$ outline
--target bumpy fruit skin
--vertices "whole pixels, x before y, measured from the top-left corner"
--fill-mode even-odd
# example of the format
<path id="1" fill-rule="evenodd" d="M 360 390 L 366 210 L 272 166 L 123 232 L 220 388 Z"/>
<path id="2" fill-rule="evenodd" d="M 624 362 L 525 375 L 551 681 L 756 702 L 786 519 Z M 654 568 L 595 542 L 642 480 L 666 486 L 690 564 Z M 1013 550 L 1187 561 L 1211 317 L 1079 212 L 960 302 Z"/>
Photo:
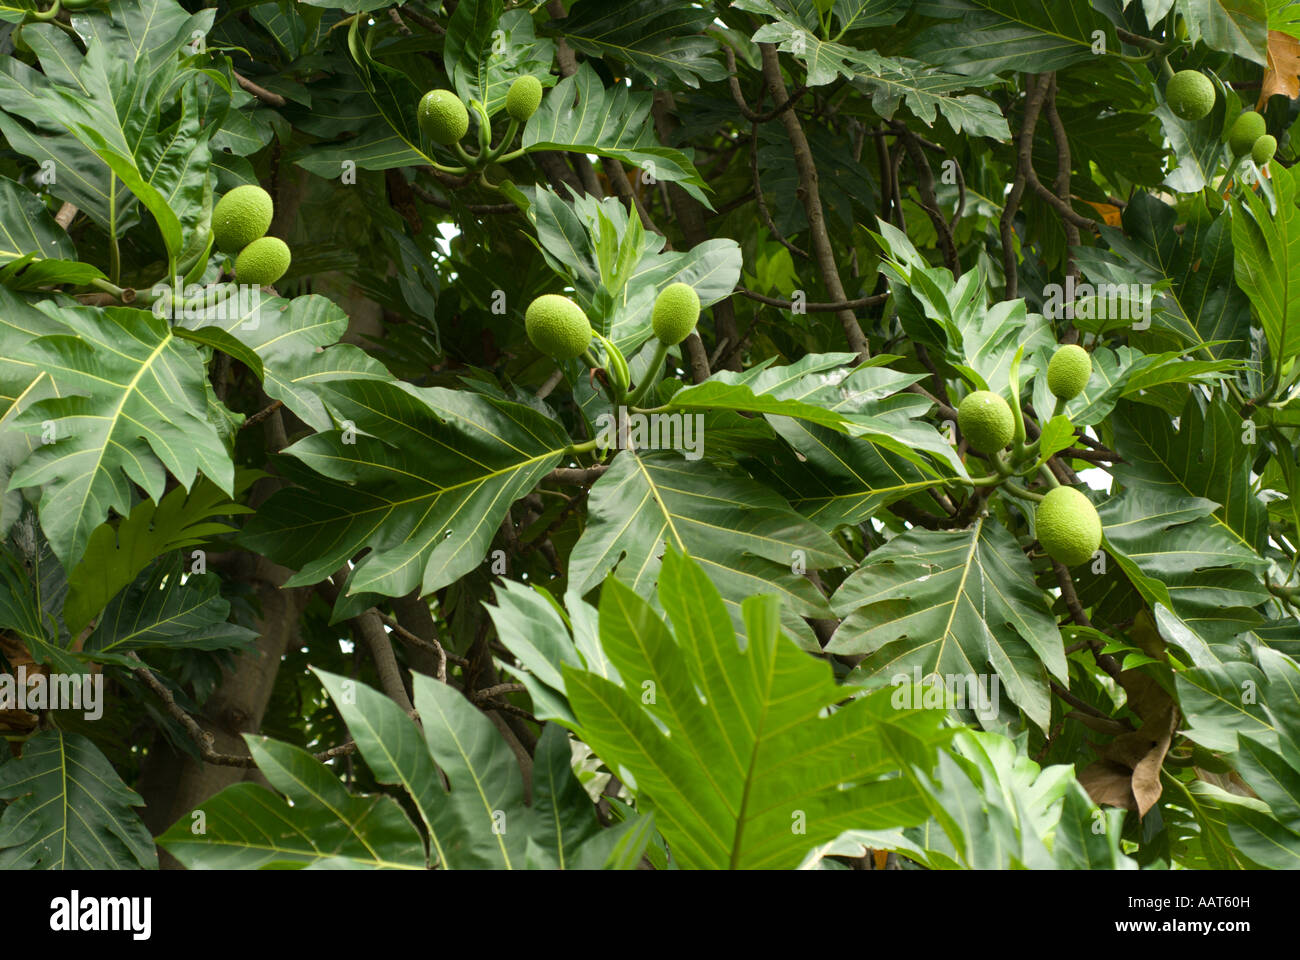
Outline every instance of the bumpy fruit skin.
<path id="1" fill-rule="evenodd" d="M 1081 393 L 1086 387 L 1092 372 L 1091 358 L 1087 351 L 1077 345 L 1070 344 L 1059 348 L 1049 362 L 1047 373 L 1047 381 L 1050 391 L 1057 397 L 1064 400 L 1072 399 Z"/>
<path id="2" fill-rule="evenodd" d="M 1052 489 L 1038 505 L 1035 514 L 1035 528 L 1038 541 L 1050 556 L 1067 566 L 1075 566 L 1087 562 L 1100 547 L 1102 532 L 1101 522 L 1096 510 L 1086 496 L 1074 488 L 1061 486 Z"/>
<path id="3" fill-rule="evenodd" d="M 1240 157 L 1250 153 L 1256 141 L 1266 134 L 1266 124 L 1262 115 L 1254 111 L 1249 111 L 1240 115 L 1233 124 L 1229 131 L 1228 142 L 1234 156 Z"/>
<path id="4" fill-rule="evenodd" d="M 1166 100 L 1170 108 L 1175 115 L 1185 120 L 1193 121 L 1202 119 L 1210 113 L 1215 101 L 1215 89 L 1209 78 L 1196 70 L 1185 70 L 1175 73 L 1166 86 L 1165 93 Z"/>
<path id="5" fill-rule="evenodd" d="M 588 319 L 580 307 L 570 299 L 561 295 L 547 294 L 537 298 L 528 306 L 525 316 L 526 331 L 530 340 L 541 352 L 558 360 L 570 360 L 582 355 L 587 349 L 594 335 Z"/>
<path id="6" fill-rule="evenodd" d="M 958 424 L 970 447 L 981 453 L 990 454 L 1003 449 L 1012 440 L 1014 433 L 1014 417 L 1009 405 L 1001 396 L 989 391 L 974 391 L 962 400 L 958 409 Z"/>
<path id="7" fill-rule="evenodd" d="M 1252 147 L 1251 156 L 1256 165 L 1262 166 L 1270 161 L 1276 153 L 1277 142 L 1275 137 L 1265 134 L 1256 140 Z"/>
<path id="8" fill-rule="evenodd" d="M 217 248 L 226 253 L 236 253 L 264 235 L 269 227 L 273 217 L 273 201 L 268 192 L 256 185 L 242 185 L 231 190 L 220 199 L 213 210 L 212 221 L 212 232 Z"/>
<path id="9" fill-rule="evenodd" d="M 420 129 L 434 142 L 445 146 L 460 141 L 468 131 L 469 119 L 467 108 L 455 94 L 447 90 L 431 90 L 424 95 L 419 104 L 417 118 Z"/>
<path id="10" fill-rule="evenodd" d="M 671 346 L 682 342 L 696 326 L 700 311 L 699 297 L 690 285 L 682 282 L 676 282 L 664 288 L 656 299 L 652 315 L 652 327 L 657 338 L 663 343 Z"/>
<path id="11" fill-rule="evenodd" d="M 263 286 L 273 284 L 287 272 L 291 261 L 290 249 L 284 241 L 275 237 L 261 237 L 246 246 L 236 257 L 235 266 L 236 279 L 241 283 Z"/>
<path id="12" fill-rule="evenodd" d="M 531 74 L 515 78 L 508 90 L 506 100 L 506 111 L 511 118 L 521 123 L 526 122 L 537 110 L 543 94 L 543 89 L 539 79 Z"/>

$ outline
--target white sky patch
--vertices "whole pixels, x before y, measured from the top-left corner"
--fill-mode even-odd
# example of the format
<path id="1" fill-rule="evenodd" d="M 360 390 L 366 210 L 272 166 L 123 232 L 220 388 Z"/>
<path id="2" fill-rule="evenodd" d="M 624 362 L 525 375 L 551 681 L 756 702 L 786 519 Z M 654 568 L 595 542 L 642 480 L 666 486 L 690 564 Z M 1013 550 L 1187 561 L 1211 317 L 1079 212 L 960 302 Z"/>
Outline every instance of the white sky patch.
<path id="1" fill-rule="evenodd" d="M 449 258 L 451 254 L 450 248 L 452 240 L 459 236 L 461 231 L 455 222 L 438 222 L 437 227 L 440 236 L 435 239 L 435 243 L 443 256 Z"/>

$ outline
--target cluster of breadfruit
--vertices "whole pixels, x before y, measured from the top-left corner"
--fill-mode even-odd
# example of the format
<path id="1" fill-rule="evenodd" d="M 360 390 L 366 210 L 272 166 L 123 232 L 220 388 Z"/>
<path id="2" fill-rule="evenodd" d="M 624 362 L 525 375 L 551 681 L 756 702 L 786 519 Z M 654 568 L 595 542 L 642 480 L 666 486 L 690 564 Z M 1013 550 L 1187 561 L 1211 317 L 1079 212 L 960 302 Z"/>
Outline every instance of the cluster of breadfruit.
<path id="1" fill-rule="evenodd" d="M 1034 526 L 1038 541 L 1047 554 L 1066 566 L 1074 566 L 1088 561 L 1100 547 L 1102 528 L 1098 513 L 1086 495 L 1072 487 L 1054 486 L 1037 503 L 1034 515 Z M 1006 480 L 1017 470 L 1006 461 L 1003 451 L 1012 445 L 1014 460 L 1016 451 L 1034 458 L 1036 449 L 1022 446 L 1023 428 L 1018 429 L 1016 416 L 1010 404 L 998 394 L 987 390 L 977 390 L 967 395 L 958 406 L 958 426 L 969 447 L 991 458 Z M 1058 400 L 1057 409 L 1063 412 L 1066 403 L 1084 391 L 1092 374 L 1091 356 L 1078 345 L 1064 345 L 1055 352 L 1049 363 L 1046 375 L 1049 389 Z M 1014 492 L 1014 484 L 1007 487 Z"/>
<path id="2" fill-rule="evenodd" d="M 291 259 L 290 248 L 282 239 L 265 235 L 271 224 L 274 213 L 273 201 L 269 193 L 257 185 L 242 185 L 226 193 L 217 204 L 212 214 L 212 236 L 218 249 L 235 257 L 235 275 L 238 282 L 262 286 L 274 284 L 287 272 Z"/>
<path id="3" fill-rule="evenodd" d="M 530 340 L 539 351 L 560 361 L 568 361 L 581 357 L 600 373 L 613 402 L 634 405 L 645 396 L 663 365 L 669 347 L 681 343 L 696 328 L 701 308 L 699 297 L 693 287 L 683 282 L 675 282 L 666 286 L 657 296 L 651 315 L 651 326 L 656 339 L 655 350 L 643 382 L 632 389 L 627 361 L 617 346 L 610 340 L 594 331 L 586 314 L 578 304 L 568 297 L 552 294 L 541 295 L 530 303 L 525 312 L 525 329 Z M 604 362 L 600 364 L 590 352 L 593 340 L 599 341 L 604 353 Z"/>
<path id="4" fill-rule="evenodd" d="M 1216 96 L 1213 84 L 1209 78 L 1199 71 L 1188 69 L 1175 73 L 1169 80 L 1165 90 L 1165 98 L 1172 112 L 1183 120 L 1196 121 L 1208 116 L 1213 108 Z M 1277 150 L 1277 139 L 1266 132 L 1266 124 L 1263 116 L 1252 109 L 1239 115 L 1228 129 L 1228 144 L 1235 159 L 1249 154 L 1254 162 L 1261 166 L 1271 160 Z"/>
<path id="5" fill-rule="evenodd" d="M 426 93 L 418 104 L 417 121 L 420 128 L 433 142 L 446 146 L 458 143 L 469 130 L 469 113 L 466 104 L 453 92 L 443 89 L 435 89 Z M 542 99 L 543 87 L 537 76 L 525 75 L 515 79 L 508 90 L 506 100 L 506 112 L 513 122 L 524 123 L 535 113 Z"/>

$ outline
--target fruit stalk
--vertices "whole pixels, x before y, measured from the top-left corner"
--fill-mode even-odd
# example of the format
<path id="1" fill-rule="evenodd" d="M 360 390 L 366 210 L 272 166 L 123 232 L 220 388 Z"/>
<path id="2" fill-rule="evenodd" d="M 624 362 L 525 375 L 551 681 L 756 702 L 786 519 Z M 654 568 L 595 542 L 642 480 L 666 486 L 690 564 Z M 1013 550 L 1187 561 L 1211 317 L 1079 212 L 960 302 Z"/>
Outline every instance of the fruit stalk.
<path id="1" fill-rule="evenodd" d="M 627 399 L 627 406 L 632 407 L 638 407 L 652 388 L 658 381 L 668 354 L 668 345 L 656 339 L 655 349 L 645 376 L 641 382 Z"/>

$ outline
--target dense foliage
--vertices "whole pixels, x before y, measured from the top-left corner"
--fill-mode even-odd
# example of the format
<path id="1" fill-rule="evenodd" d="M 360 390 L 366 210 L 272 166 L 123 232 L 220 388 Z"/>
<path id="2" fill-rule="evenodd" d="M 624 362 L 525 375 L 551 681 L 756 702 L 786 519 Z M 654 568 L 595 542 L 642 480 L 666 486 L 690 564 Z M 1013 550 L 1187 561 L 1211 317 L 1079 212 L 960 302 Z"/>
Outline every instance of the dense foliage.
<path id="1" fill-rule="evenodd" d="M 774 868 L 1296 868 L 1300 861 L 1300 172 L 1290 131 L 1300 93 L 1300 5 L 1287 0 L 537 0 L 229 2 L 4 0 L 0 13 L 0 723 L 0 865 L 9 867 Z"/>

